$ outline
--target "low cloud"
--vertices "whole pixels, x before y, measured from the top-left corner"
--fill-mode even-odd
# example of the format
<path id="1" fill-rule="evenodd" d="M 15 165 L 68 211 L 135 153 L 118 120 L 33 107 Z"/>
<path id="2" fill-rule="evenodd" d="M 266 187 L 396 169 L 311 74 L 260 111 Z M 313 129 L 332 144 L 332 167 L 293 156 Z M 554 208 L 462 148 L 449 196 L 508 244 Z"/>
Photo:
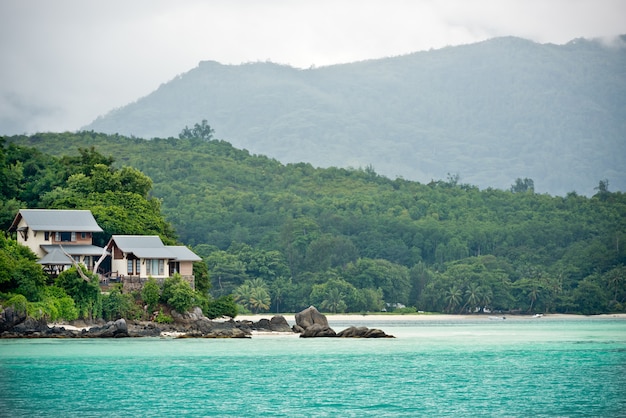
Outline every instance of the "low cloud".
<path id="1" fill-rule="evenodd" d="M 151 0 L 91 2 L 32 0 L 7 0 L 0 3 L 0 49 L 4 62 L 0 69 L 0 107 L 10 110 L 0 120 L 0 135 L 41 130 L 75 130 L 115 107 L 119 107 L 148 94 L 161 84 L 194 67 L 202 60 L 213 60 L 228 64 L 257 61 L 270 61 L 304 68 L 405 54 L 416 51 L 475 42 L 498 36 L 520 36 L 539 42 L 564 43 L 579 37 L 601 37 L 612 38 L 626 31 L 626 2 L 614 0 L 587 1 L 577 0 L 530 1 L 524 0 L 450 0 L 446 1 L 366 0 L 355 2 L 288 0 L 216 0 L 209 2 L 197 0 Z"/>

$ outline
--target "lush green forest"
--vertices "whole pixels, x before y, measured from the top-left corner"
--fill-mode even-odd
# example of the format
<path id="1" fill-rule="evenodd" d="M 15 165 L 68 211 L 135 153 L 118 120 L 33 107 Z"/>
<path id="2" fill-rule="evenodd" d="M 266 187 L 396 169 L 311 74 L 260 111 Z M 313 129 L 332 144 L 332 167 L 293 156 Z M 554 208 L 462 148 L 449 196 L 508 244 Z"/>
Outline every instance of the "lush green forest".
<path id="1" fill-rule="evenodd" d="M 78 149 L 77 155 L 57 157 L 29 148 L 6 143 L 0 138 L 0 222 L 5 232 L 20 208 L 90 209 L 104 232 L 94 236 L 94 243 L 104 246 L 113 234 L 157 234 L 167 243 L 176 243 L 174 230 L 161 213 L 161 203 L 157 198 L 149 196 L 153 181 L 136 169 L 127 166 L 118 169 L 112 166 L 113 158 L 101 155 L 93 149 Z M 230 295 L 212 299 L 208 293 L 210 287 L 206 265 L 200 262 L 193 266 L 196 279 L 196 291 L 179 274 L 167 280 L 161 286 L 151 279 L 140 293 L 126 294 L 117 286 L 106 293 L 101 292 L 99 277 L 86 271 L 79 272 L 76 265 L 55 278 L 48 277 L 37 262 L 36 256 L 26 247 L 19 245 L 15 239 L 0 233 L 0 306 L 11 306 L 36 318 L 51 320 L 98 319 L 116 319 L 122 317 L 133 319 L 149 319 L 157 308 L 161 311 L 154 319 L 167 322 L 173 319 L 162 309 L 184 312 L 194 306 L 201 306 L 207 316 L 236 315 L 236 307 Z"/>
<path id="2" fill-rule="evenodd" d="M 207 119 L 220 135 L 236 147 L 272 157 L 284 163 L 308 162 L 317 167 L 375 167 L 377 172 L 391 178 L 399 177 L 424 183 L 458 173 L 464 182 L 481 187 L 507 188 L 516 178 L 533 178 L 537 192 L 563 196 L 571 190 L 586 196 L 592 196 L 599 179 L 610 178 L 614 190 L 626 191 L 626 51 L 624 40 L 612 47 L 598 40 L 577 39 L 564 45 L 542 44 L 507 36 L 473 44 L 419 52 L 401 56 L 317 68 L 299 69 L 267 62 L 228 65 L 207 61 L 167 82 L 150 94 L 100 117 L 87 126 L 86 130 L 146 138 L 176 136 L 184 125 Z"/>
<path id="3" fill-rule="evenodd" d="M 119 206 L 119 216 L 154 219 L 139 228 L 191 246 L 204 259 L 209 274 L 211 299 L 232 294 L 242 307 L 251 311 L 294 312 L 313 304 L 328 312 L 359 312 L 397 309 L 458 313 L 486 311 L 600 313 L 626 310 L 626 195 L 610 191 L 610 180 L 600 179 L 593 198 L 570 193 L 562 197 L 535 193 L 532 178 L 516 179 L 508 190 L 484 189 L 461 183 L 456 175 L 426 184 L 381 176 L 370 166 L 363 169 L 317 168 L 305 163 L 285 165 L 267 157 L 255 155 L 213 138 L 213 130 L 204 122 L 182 131 L 180 137 L 149 140 L 88 132 L 6 137 L 3 181 L 13 184 L 14 195 L 3 197 L 1 214 L 4 229 L 19 207 L 74 207 L 77 201 L 71 196 L 86 185 L 81 175 L 69 176 L 59 189 L 45 161 L 74 161 L 111 155 L 113 173 L 127 173 L 153 183 L 146 200 L 153 210 L 146 213 L 144 206 Z M 100 196 L 80 201 L 92 209 L 99 223 L 105 207 L 120 200 Z M 157 221 L 159 208 L 166 223 Z"/>

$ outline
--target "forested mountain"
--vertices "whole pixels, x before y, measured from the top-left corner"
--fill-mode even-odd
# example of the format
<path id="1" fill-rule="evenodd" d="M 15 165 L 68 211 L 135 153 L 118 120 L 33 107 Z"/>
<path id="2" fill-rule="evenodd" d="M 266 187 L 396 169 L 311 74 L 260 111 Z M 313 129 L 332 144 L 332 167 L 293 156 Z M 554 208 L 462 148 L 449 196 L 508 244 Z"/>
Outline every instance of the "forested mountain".
<path id="1" fill-rule="evenodd" d="M 104 209 L 111 203 L 106 196 L 92 196 L 88 202 L 75 197 L 87 187 L 81 176 L 67 178 L 68 184 L 50 194 L 50 175 L 20 148 L 32 146 L 52 155 L 96 155 L 84 147 L 93 147 L 100 154 L 113 156 L 118 171 L 128 165 L 152 178 L 151 196 L 159 199 L 163 214 L 177 232 L 178 238 L 203 257 L 210 273 L 213 297 L 232 294 L 251 311 L 296 311 L 313 304 L 327 311 L 376 311 L 388 305 L 403 304 L 415 309 L 453 313 L 478 311 L 484 309 L 526 312 L 616 312 L 626 310 L 626 193 L 612 192 L 606 182 L 599 182 L 593 198 L 570 193 L 560 198 L 534 192 L 531 179 L 517 179 L 509 190 L 484 189 L 460 182 L 456 176 L 426 184 L 381 176 L 372 169 L 315 168 L 309 163 L 286 164 L 234 148 L 228 142 L 212 139 L 212 129 L 204 123 L 182 131 L 181 138 L 147 140 L 87 132 L 7 137 L 9 145 L 2 168 L 8 183 L 15 191 L 12 199 L 3 201 L 0 213 L 13 211 L 28 202 L 32 205 L 46 205 L 46 199 L 37 199 L 38 194 L 54 198 L 55 208 L 87 203 Z M 126 205 L 117 213 L 143 219 L 143 209 Z"/>
<path id="2" fill-rule="evenodd" d="M 232 66 L 208 61 L 164 84 L 151 94 L 95 120 L 85 129 L 145 138 L 176 136 L 181 127 L 206 119 L 217 132 L 236 147 L 272 157 L 284 163 L 308 162 L 317 167 L 374 167 L 376 171 L 390 178 L 400 177 L 425 183 L 458 174 L 464 182 L 484 188 L 491 187 L 505 189 L 517 178 L 533 178 L 537 192 L 563 196 L 571 190 L 590 197 L 599 180 L 608 179 L 614 190 L 626 190 L 626 36 L 610 47 L 598 41 L 579 39 L 565 45 L 539 44 L 517 38 L 499 38 L 475 44 L 414 53 L 410 55 L 302 70 L 270 63 L 254 63 Z"/>

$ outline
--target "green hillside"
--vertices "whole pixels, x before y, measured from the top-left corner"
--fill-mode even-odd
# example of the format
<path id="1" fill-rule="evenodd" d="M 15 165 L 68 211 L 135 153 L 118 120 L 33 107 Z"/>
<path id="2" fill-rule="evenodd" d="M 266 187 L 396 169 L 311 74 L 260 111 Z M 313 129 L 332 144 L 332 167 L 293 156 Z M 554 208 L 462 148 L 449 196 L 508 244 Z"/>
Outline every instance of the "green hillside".
<path id="1" fill-rule="evenodd" d="M 242 300 L 262 300 L 261 306 L 245 303 L 250 310 L 296 311 L 313 303 L 327 311 L 371 311 L 384 308 L 388 304 L 400 304 L 426 311 L 464 312 L 482 309 L 528 312 L 607 312 L 624 310 L 626 299 L 626 196 L 612 191 L 603 181 L 591 198 L 572 193 L 560 198 L 534 192 L 530 179 L 519 179 L 512 191 L 483 189 L 463 183 L 453 176 L 426 184 L 381 176 L 370 166 L 364 169 L 316 168 L 306 163 L 288 164 L 240 150 L 223 141 L 212 139 L 207 126 L 205 138 L 175 138 L 147 140 L 87 132 L 8 137 L 6 141 L 22 146 L 32 146 L 52 155 L 77 154 L 79 148 L 91 147 L 105 155 L 113 155 L 116 167 L 132 166 L 153 179 L 152 195 L 161 201 L 161 211 L 177 232 L 179 241 L 192 246 L 204 258 L 210 272 L 214 297 L 234 292 Z M 23 185 L 36 180 L 24 169 Z"/>
<path id="2" fill-rule="evenodd" d="M 364 168 L 370 165 L 389 178 L 401 177 L 425 183 L 457 173 L 464 182 L 484 188 L 491 187 L 505 189 L 517 178 L 533 177 L 537 191 L 563 196 L 572 191 L 589 196 L 600 179 L 609 179 L 615 190 L 626 190 L 626 48 L 580 39 L 564 45 L 539 44 L 517 38 L 499 38 L 475 44 L 416 53 L 404 56 L 302 70 L 270 63 L 252 63 L 234 66 L 208 61 L 164 84 L 151 94 L 95 120 L 85 129 L 145 138 L 176 136 L 182 127 L 206 118 L 221 136 L 238 148 L 269 156 L 285 163 L 309 162 L 316 167 Z"/>

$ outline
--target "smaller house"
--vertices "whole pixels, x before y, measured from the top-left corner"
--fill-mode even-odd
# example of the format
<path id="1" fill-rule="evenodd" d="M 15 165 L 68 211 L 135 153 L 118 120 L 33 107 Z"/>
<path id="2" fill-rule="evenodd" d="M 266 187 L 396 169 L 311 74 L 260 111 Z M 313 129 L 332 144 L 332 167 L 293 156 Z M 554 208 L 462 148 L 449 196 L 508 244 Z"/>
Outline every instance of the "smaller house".
<path id="1" fill-rule="evenodd" d="M 153 277 L 160 282 L 176 273 L 178 273 L 194 287 L 193 262 L 201 261 L 200 257 L 184 246 L 165 246 L 159 236 L 121 235 L 113 235 L 106 247 L 111 254 L 111 277 L 120 279 L 124 284 L 134 288 L 139 288 L 148 277 Z M 129 285 L 136 282 L 138 286 Z"/>
<path id="2" fill-rule="evenodd" d="M 58 210 L 36 209 L 20 209 L 9 229 L 10 232 L 17 232 L 17 242 L 30 248 L 38 257 L 45 270 L 54 274 L 69 268 L 73 263 L 72 259 L 83 264 L 91 271 L 95 263 L 104 253 L 104 248 L 93 245 L 93 234 L 103 232 L 89 210 Z"/>

